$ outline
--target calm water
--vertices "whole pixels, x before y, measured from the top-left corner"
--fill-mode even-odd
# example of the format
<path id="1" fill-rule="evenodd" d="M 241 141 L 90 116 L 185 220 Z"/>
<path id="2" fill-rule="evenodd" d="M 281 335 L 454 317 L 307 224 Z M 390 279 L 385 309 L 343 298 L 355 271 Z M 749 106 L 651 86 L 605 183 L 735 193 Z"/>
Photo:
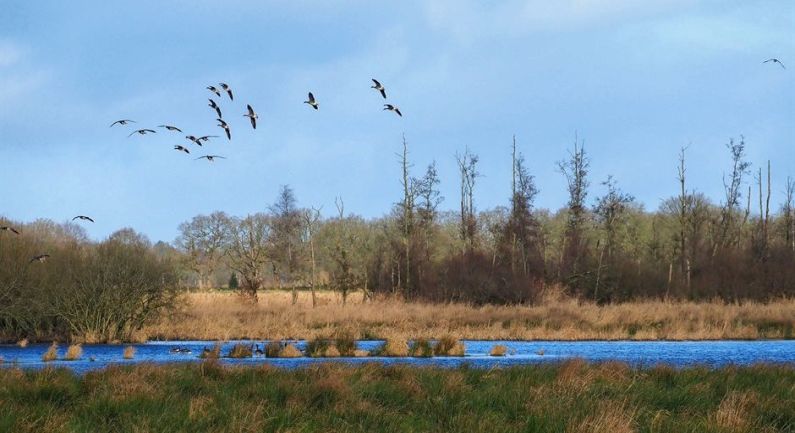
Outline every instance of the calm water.
<path id="1" fill-rule="evenodd" d="M 464 358 L 383 358 L 379 357 L 322 359 L 316 358 L 278 359 L 260 357 L 244 359 L 222 359 L 223 363 L 232 364 L 253 365 L 266 363 L 287 368 L 293 368 L 321 362 L 339 362 L 353 364 L 372 362 L 388 364 L 428 365 L 453 367 L 466 363 L 474 367 L 484 368 L 534 363 L 555 362 L 571 358 L 582 358 L 589 361 L 618 360 L 637 366 L 650 366 L 663 363 L 678 367 L 697 365 L 716 367 L 729 364 L 744 365 L 762 362 L 795 364 L 795 340 L 776 340 L 772 341 L 727 341 L 673 342 L 599 341 L 569 342 L 511 341 L 465 341 L 466 351 Z M 82 359 L 77 361 L 56 361 L 45 363 L 40 358 L 49 345 L 43 344 L 32 344 L 23 349 L 13 345 L 0 345 L 0 354 L 4 367 L 41 368 L 46 365 L 69 368 L 80 373 L 105 367 L 112 364 L 198 362 L 202 348 L 211 347 L 216 343 L 207 341 L 182 341 L 178 342 L 154 342 L 134 345 L 136 352 L 133 360 L 123 360 L 123 348 L 127 345 L 84 345 Z M 488 357 L 489 350 L 496 344 L 502 344 L 508 347 L 509 355 L 505 357 Z M 235 343 L 258 344 L 262 345 L 262 341 L 232 341 L 222 345 L 222 354 L 226 354 Z M 359 341 L 358 348 L 370 350 L 380 345 L 381 341 Z M 172 354 L 171 349 L 177 347 L 192 349 L 190 354 Z M 63 345 L 59 350 L 59 357 L 63 357 L 67 348 Z M 303 341 L 295 345 L 301 350 L 306 345 Z"/>

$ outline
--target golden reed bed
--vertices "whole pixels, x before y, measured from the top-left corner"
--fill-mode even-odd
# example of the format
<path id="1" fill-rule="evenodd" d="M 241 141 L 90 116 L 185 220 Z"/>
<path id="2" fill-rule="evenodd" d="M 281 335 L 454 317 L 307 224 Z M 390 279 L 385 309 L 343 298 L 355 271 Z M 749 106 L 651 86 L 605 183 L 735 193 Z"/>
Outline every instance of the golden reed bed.
<path id="1" fill-rule="evenodd" d="M 222 292 L 191 293 L 186 295 L 180 311 L 142 330 L 140 339 L 200 339 L 204 340 L 257 339 L 306 339 L 329 336 L 339 331 L 352 333 L 357 339 L 412 338 L 436 338 L 447 334 L 462 339 L 503 340 L 616 340 L 620 339 L 649 340 L 777 339 L 792 338 L 795 325 L 795 300 L 787 299 L 769 303 L 676 302 L 648 301 L 601 306 L 557 296 L 535 306 L 473 306 L 465 304 L 434 304 L 405 301 L 393 298 L 382 298 L 363 303 L 360 294 L 350 295 L 347 306 L 342 306 L 336 293 L 330 292 L 319 293 L 319 304 L 313 309 L 309 293 L 300 293 L 297 305 L 292 305 L 289 292 L 269 291 L 260 293 L 257 305 L 247 302 L 234 293 Z"/>

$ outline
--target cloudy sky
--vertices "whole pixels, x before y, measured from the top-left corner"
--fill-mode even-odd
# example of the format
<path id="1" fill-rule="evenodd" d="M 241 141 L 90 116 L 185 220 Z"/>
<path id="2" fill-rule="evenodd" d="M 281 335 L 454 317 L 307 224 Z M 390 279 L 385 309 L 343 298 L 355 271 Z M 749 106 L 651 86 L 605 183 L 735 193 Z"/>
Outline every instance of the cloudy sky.
<path id="1" fill-rule="evenodd" d="M 510 183 L 510 142 L 514 134 L 541 191 L 536 205 L 555 209 L 565 204 L 565 182 L 554 166 L 570 149 L 577 133 L 592 160 L 592 198 L 602 193 L 600 183 L 609 173 L 651 210 L 674 192 L 677 149 L 687 144 L 692 186 L 719 200 L 728 159 L 725 143 L 744 134 L 754 169 L 772 159 L 775 202 L 788 175 L 795 177 L 795 2 L 728 0 L 506 0 L 491 6 L 467 0 L 379 2 L 365 1 L 144 0 L 132 2 L 5 0 L 0 17 L 0 215 L 25 222 L 42 217 L 62 222 L 79 213 L 93 216 L 98 221 L 86 228 L 96 240 L 128 225 L 157 240 L 173 241 L 178 223 L 217 209 L 240 216 L 266 209 L 284 183 L 292 185 L 302 206 L 323 206 L 324 214 L 331 215 L 335 196 L 342 196 L 348 211 L 368 217 L 382 216 L 401 195 L 396 155 L 404 132 L 417 175 L 434 159 L 438 164 L 445 209 L 456 208 L 458 182 L 454 155 L 467 147 L 481 158 L 476 204 L 481 209 L 507 203 Z M 219 134 L 204 86 L 222 81 L 232 84 L 236 101 L 222 100 L 222 109 L 232 128 L 233 140 L 217 139 L 201 149 L 191 145 L 191 157 L 172 150 L 174 144 L 188 145 L 183 135 L 158 130 L 157 135 L 127 137 L 131 127 L 107 127 L 114 119 L 131 118 L 142 128 L 171 123 L 195 135 Z M 403 119 L 382 110 L 383 99 L 369 86 L 373 76 L 385 83 L 390 101 L 402 108 Z M 243 115 L 248 102 L 261 114 L 259 128 L 253 132 Z M 321 105 L 317 113 L 302 102 L 311 89 Z M 214 163 L 192 160 L 204 152 L 229 157 Z M 762 60 L 779 57 L 789 69 Z"/>

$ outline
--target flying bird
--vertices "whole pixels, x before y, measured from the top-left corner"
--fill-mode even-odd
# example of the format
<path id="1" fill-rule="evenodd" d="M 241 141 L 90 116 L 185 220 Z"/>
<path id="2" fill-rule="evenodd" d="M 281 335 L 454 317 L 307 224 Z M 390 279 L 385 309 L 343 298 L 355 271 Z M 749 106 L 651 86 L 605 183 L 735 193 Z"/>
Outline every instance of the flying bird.
<path id="1" fill-rule="evenodd" d="M 230 128 L 227 123 L 223 120 L 219 118 L 217 119 L 220 123 L 216 126 L 218 126 L 224 129 L 226 134 L 228 138 L 228 140 L 231 140 L 231 132 Z"/>
<path id="2" fill-rule="evenodd" d="M 786 69 L 782 62 L 778 59 L 776 58 L 772 58 L 763 62 L 763 63 L 774 62 L 772 63 L 777 63 L 784 69 Z"/>
<path id="3" fill-rule="evenodd" d="M 214 93 L 219 97 L 221 96 L 220 93 L 220 91 L 215 87 L 211 85 L 209 86 L 207 86 L 206 89 Z"/>
<path id="4" fill-rule="evenodd" d="M 400 112 L 399 108 L 391 104 L 384 104 L 384 106 L 383 110 L 387 110 L 392 111 L 399 115 L 401 117 L 402 117 L 402 113 Z"/>
<path id="5" fill-rule="evenodd" d="M 249 117 L 253 129 L 256 129 L 256 120 L 258 119 L 258 115 L 257 114 L 250 105 L 247 105 L 247 107 L 248 113 L 242 116 Z"/>
<path id="6" fill-rule="evenodd" d="M 225 157 L 218 155 L 205 155 L 195 159 L 197 160 L 202 159 L 206 159 L 210 162 L 211 162 L 216 158 L 226 159 Z"/>
<path id="7" fill-rule="evenodd" d="M 112 123 L 110 126 L 111 127 L 115 126 L 117 124 L 122 125 L 126 125 L 129 123 L 136 123 L 135 121 L 128 119 L 121 119 L 123 120 L 118 120 Z"/>
<path id="8" fill-rule="evenodd" d="M 311 106 L 316 110 L 318 110 L 319 105 L 316 101 L 314 96 L 312 92 L 309 92 L 308 95 L 308 100 L 303 102 L 308 104 Z"/>
<path id="9" fill-rule="evenodd" d="M 177 127 L 169 125 L 159 125 L 158 127 L 164 128 L 168 130 L 169 131 L 176 131 L 181 133 L 183 131 Z"/>
<path id="10" fill-rule="evenodd" d="M 202 146 L 201 142 L 202 140 L 192 135 L 189 135 L 185 137 L 185 138 L 193 142 L 199 146 Z"/>
<path id="11" fill-rule="evenodd" d="M 223 117 L 222 116 L 222 114 L 220 108 L 214 100 L 211 99 L 207 99 L 211 102 L 207 105 L 214 109 L 218 115 L 219 118 Z"/>
<path id="12" fill-rule="evenodd" d="M 134 131 L 130 134 L 127 136 L 129 137 L 135 134 L 145 135 L 148 133 L 156 133 L 156 131 L 149 129 L 140 129 L 135 131 Z"/>
<path id="13" fill-rule="evenodd" d="M 370 87 L 373 88 L 379 91 L 384 99 L 386 99 L 386 94 L 384 86 L 377 80 L 373 78 L 372 80 L 374 83 L 374 85 Z"/>
<path id="14" fill-rule="evenodd" d="M 0 231 L 9 231 L 19 236 L 20 232 L 12 227 L 8 226 L 1 226 L 0 229 Z"/>
<path id="15" fill-rule="evenodd" d="M 42 263 L 46 261 L 50 256 L 49 254 L 42 254 L 40 255 L 34 256 L 29 262 L 29 263 L 38 262 Z"/>
<path id="16" fill-rule="evenodd" d="M 94 223 L 94 220 L 91 218 L 87 216 L 83 215 L 79 215 L 72 218 L 72 222 L 73 221 L 77 219 L 88 221 Z"/>
<path id="17" fill-rule="evenodd" d="M 180 145 L 175 145 L 174 147 L 174 151 L 175 150 L 181 151 L 187 154 L 190 154 L 189 149 L 186 148 Z"/>
<path id="18" fill-rule="evenodd" d="M 230 98 L 230 100 L 234 100 L 233 94 L 231 88 L 228 84 L 224 83 L 219 83 L 219 84 L 223 90 L 227 92 L 227 93 Z"/>
<path id="19" fill-rule="evenodd" d="M 202 136 L 197 138 L 198 141 L 202 141 L 206 142 L 209 141 L 210 138 L 216 138 L 219 136 L 214 136 L 214 135 L 212 136 Z"/>

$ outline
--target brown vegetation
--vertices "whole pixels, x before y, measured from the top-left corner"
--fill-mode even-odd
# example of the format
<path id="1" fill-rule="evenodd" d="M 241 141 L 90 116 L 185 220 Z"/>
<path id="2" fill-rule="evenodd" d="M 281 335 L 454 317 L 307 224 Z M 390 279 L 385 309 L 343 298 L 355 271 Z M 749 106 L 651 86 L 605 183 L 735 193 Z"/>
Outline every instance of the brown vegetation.
<path id="1" fill-rule="evenodd" d="M 64 360 L 71 361 L 79 360 L 82 355 L 82 348 L 81 344 L 73 344 L 68 347 Z"/>
<path id="2" fill-rule="evenodd" d="M 124 348 L 123 354 L 123 358 L 126 359 L 133 359 L 135 354 L 135 347 L 131 346 L 128 346 Z"/>
<path id="3" fill-rule="evenodd" d="M 577 340 L 600 339 L 666 340 L 759 339 L 793 338 L 795 327 L 795 301 L 786 299 L 771 303 L 747 302 L 742 303 L 650 301 L 602 305 L 565 298 L 552 298 L 534 306 L 474 306 L 461 303 L 435 304 L 403 301 L 395 298 L 378 298 L 362 303 L 361 293 L 350 295 L 349 304 L 342 307 L 337 294 L 330 292 L 317 292 L 317 307 L 312 308 L 310 293 L 300 292 L 295 306 L 288 292 L 269 291 L 259 295 L 259 302 L 254 305 L 229 292 L 193 293 L 186 295 L 183 310 L 143 329 L 150 338 L 165 339 L 302 339 L 325 338 L 341 330 L 352 333 L 356 339 L 423 338 L 431 339 L 446 335 L 461 339 L 508 340 Z"/>
<path id="4" fill-rule="evenodd" d="M 44 353 L 42 357 L 43 361 L 48 362 L 53 361 L 57 359 L 57 355 L 58 343 L 54 342 L 49 346 L 48 350 Z"/>

